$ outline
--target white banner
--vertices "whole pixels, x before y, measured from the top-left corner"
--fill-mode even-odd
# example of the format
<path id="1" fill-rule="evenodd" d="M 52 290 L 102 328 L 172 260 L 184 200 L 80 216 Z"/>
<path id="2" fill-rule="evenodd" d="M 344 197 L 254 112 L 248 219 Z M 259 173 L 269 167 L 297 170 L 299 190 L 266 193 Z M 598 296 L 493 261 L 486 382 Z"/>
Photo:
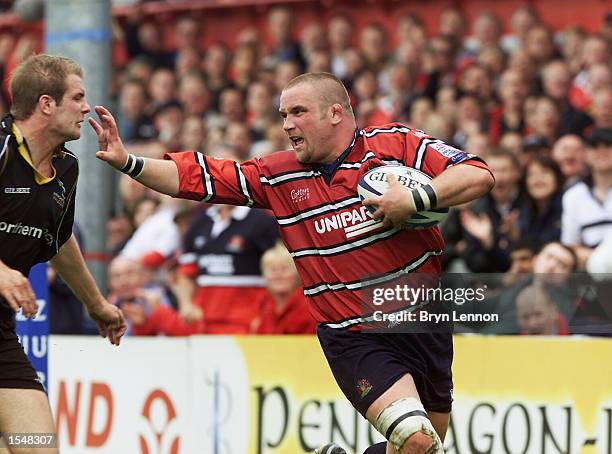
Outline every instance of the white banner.
<path id="1" fill-rule="evenodd" d="M 51 336 L 49 352 L 50 401 L 57 423 L 62 454 L 297 454 L 311 452 L 316 447 L 333 440 L 347 448 L 347 452 L 361 454 L 366 447 L 381 438 L 361 416 L 357 415 L 336 385 L 314 336 L 266 336 L 167 338 L 125 338 L 119 349 L 96 337 Z M 612 454 L 612 362 L 612 343 L 609 339 L 458 336 L 455 340 L 455 400 L 445 446 L 447 454 Z"/>
<path id="2" fill-rule="evenodd" d="M 50 386 L 49 395 L 58 430 L 58 439 L 62 453 L 173 454 L 189 452 L 182 448 L 196 428 L 190 413 L 192 401 L 190 373 L 190 359 L 187 339 L 167 339 L 125 338 L 120 347 L 114 347 L 96 337 L 51 336 L 49 359 Z"/>

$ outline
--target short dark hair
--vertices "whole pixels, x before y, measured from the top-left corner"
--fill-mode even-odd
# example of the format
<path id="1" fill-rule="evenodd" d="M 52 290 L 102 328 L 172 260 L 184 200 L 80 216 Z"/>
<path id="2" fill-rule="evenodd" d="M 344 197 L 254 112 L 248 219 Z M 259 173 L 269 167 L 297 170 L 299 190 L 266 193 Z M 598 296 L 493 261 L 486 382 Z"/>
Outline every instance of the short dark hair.
<path id="1" fill-rule="evenodd" d="M 17 66 L 12 73 L 10 81 L 10 91 L 12 102 L 10 111 L 16 120 L 25 120 L 32 115 L 41 96 L 48 95 L 59 105 L 67 89 L 66 78 L 73 74 L 83 78 L 83 68 L 73 60 L 67 57 L 44 54 L 38 54 L 30 57 Z"/>
<path id="2" fill-rule="evenodd" d="M 612 128 L 594 128 L 587 138 L 587 142 L 589 146 L 594 147 L 600 144 L 612 145 Z"/>
<path id="3" fill-rule="evenodd" d="M 522 250 L 526 250 L 530 251 L 533 255 L 537 255 L 540 251 L 542 247 L 542 242 L 537 238 L 533 236 L 524 236 L 515 241 L 512 247 L 511 252 Z"/>
<path id="4" fill-rule="evenodd" d="M 324 72 L 318 72 L 314 73 L 307 73 L 299 75 L 290 81 L 285 88 L 285 90 L 303 83 L 305 84 L 316 85 L 320 87 L 319 96 L 322 101 L 328 106 L 337 103 L 341 105 L 343 109 L 353 115 L 353 111 L 350 102 L 350 98 L 345 86 L 337 77 L 330 73 Z"/>
<path id="5" fill-rule="evenodd" d="M 511 151 L 507 149 L 500 147 L 495 147 L 490 150 L 485 159 L 489 160 L 492 158 L 504 158 L 510 160 L 512 164 L 519 172 L 523 170 L 521 164 L 518 159 L 516 155 Z"/>

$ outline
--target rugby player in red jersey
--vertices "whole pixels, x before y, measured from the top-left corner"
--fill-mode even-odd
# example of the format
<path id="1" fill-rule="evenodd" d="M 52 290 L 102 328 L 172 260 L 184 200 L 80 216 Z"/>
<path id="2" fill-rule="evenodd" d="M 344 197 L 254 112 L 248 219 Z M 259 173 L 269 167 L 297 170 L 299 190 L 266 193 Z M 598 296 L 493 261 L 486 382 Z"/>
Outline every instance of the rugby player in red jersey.
<path id="1" fill-rule="evenodd" d="M 462 204 L 482 196 L 491 189 L 494 179 L 483 161 L 418 131 L 397 123 L 361 129 L 357 127 L 346 89 L 336 77 L 327 73 L 309 73 L 294 78 L 281 93 L 279 110 L 285 130 L 294 148 L 240 163 L 191 151 L 167 154 L 164 160 L 145 159 L 128 154 L 120 139 L 114 119 L 108 110 L 100 106 L 95 109 L 102 123 L 89 119 L 98 136 L 100 147 L 97 157 L 149 187 L 166 194 L 208 202 L 261 207 L 272 211 L 280 226 L 282 238 L 296 263 L 313 316 L 318 320 L 317 334 L 332 371 L 341 389 L 356 409 L 388 439 L 387 453 L 440 453 L 448 424 L 452 400 L 452 333 L 375 333 L 366 331 L 373 318 L 363 305 L 361 290 L 413 272 L 440 272 L 443 241 L 439 229 L 403 230 L 396 227 L 408 216 L 420 210 Z M 382 197 L 364 201 L 379 206 L 373 217 L 383 222 L 373 222 L 355 191 L 359 177 L 373 163 L 395 163 L 417 168 L 433 178 L 430 185 L 417 193 L 405 190 L 396 180 Z"/>

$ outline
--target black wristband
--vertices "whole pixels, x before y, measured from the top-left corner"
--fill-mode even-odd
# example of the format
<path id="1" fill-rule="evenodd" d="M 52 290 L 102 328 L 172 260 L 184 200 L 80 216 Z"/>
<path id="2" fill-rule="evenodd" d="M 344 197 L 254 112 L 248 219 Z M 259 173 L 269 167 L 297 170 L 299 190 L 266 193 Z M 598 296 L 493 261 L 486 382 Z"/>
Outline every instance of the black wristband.
<path id="1" fill-rule="evenodd" d="M 128 171 L 133 167 L 134 159 L 135 161 L 135 156 L 131 154 L 128 154 L 128 158 L 126 164 L 119 170 L 123 173 L 129 174 Z"/>
<path id="2" fill-rule="evenodd" d="M 411 192 L 412 194 L 416 209 L 417 212 L 423 211 L 425 209 L 425 205 L 423 200 L 421 196 L 421 194 L 417 188 L 413 188 Z"/>
<path id="3" fill-rule="evenodd" d="M 427 184 L 421 187 L 425 191 L 429 198 L 430 204 L 430 208 L 428 209 L 435 209 L 437 206 L 437 196 L 434 189 L 433 188 L 430 184 Z"/>
<path id="4" fill-rule="evenodd" d="M 143 157 L 137 157 L 132 154 L 128 154 L 128 159 L 126 163 L 120 170 L 122 172 L 135 179 L 139 177 L 144 169 L 145 162 Z"/>

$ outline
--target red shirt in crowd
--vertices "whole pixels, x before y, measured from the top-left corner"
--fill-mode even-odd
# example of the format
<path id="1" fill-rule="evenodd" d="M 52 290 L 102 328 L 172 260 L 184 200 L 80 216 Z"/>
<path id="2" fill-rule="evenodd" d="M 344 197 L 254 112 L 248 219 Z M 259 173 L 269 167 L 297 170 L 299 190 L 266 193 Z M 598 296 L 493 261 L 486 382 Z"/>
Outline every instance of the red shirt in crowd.
<path id="1" fill-rule="evenodd" d="M 261 299 L 260 304 L 260 315 L 254 322 L 253 327 L 253 331 L 258 334 L 315 334 L 317 323 L 310 314 L 307 301 L 303 293 L 303 289 L 300 286 L 280 308 L 277 307 L 276 303 L 270 294 L 266 293 Z"/>

